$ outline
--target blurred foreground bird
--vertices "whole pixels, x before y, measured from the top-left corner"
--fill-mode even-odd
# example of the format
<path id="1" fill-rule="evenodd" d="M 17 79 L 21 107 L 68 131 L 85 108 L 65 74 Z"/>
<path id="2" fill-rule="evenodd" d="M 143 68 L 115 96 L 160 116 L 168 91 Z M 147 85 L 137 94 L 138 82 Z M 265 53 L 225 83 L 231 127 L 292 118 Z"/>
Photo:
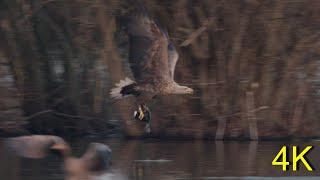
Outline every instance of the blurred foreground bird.
<path id="1" fill-rule="evenodd" d="M 5 143 L 8 148 L 20 156 L 28 158 L 42 158 L 46 157 L 49 153 L 57 153 L 63 157 L 64 163 L 64 168 L 67 174 L 67 180 L 90 180 L 95 176 L 103 173 L 109 168 L 111 159 L 112 152 L 110 148 L 106 145 L 99 143 L 91 143 L 85 154 L 79 158 L 73 157 L 71 153 L 71 149 L 67 142 L 66 142 L 61 138 L 57 136 L 45 135 L 33 135 L 29 136 L 23 136 L 12 138 L 5 139 Z"/>
<path id="2" fill-rule="evenodd" d="M 137 118 L 141 120 L 145 119 L 145 114 L 149 114 L 151 118 L 151 113 L 146 103 L 158 95 L 177 94 L 192 94 L 194 90 L 186 86 L 182 86 L 175 82 L 174 77 L 174 71 L 179 56 L 173 44 L 169 41 L 168 33 L 149 17 L 145 9 L 141 8 L 130 17 L 128 25 L 129 45 L 129 62 L 135 81 L 126 78 L 115 85 L 117 86 L 111 90 L 110 95 L 112 99 L 119 99 L 131 96 L 137 97 L 138 105 L 138 109 L 133 115 L 141 114 Z M 147 119 L 146 131 L 151 132 L 150 123 L 152 119 Z"/>

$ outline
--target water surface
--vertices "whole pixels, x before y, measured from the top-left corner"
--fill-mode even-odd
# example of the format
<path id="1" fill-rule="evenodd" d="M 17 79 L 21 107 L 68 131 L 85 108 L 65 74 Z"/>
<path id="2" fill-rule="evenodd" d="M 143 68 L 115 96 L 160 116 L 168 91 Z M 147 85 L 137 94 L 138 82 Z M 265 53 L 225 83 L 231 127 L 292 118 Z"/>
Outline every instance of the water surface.
<path id="1" fill-rule="evenodd" d="M 90 142 L 101 142 L 109 145 L 113 151 L 112 167 L 109 173 L 99 178 L 104 180 L 111 179 L 157 180 L 178 179 L 279 179 L 318 179 L 320 164 L 320 153 L 319 142 L 241 142 L 229 141 L 225 142 L 203 141 L 170 141 L 144 140 L 128 140 L 110 139 L 106 140 L 86 139 L 71 140 L 71 144 L 75 154 L 80 155 L 83 153 Z M 62 166 L 62 160 L 58 157 L 53 155 L 41 160 L 35 160 L 20 158 L 5 149 L 2 143 L 0 143 L 0 180 L 62 180 L 65 176 Z M 314 145 L 313 149 L 307 156 L 316 170 L 308 173 L 302 165 L 298 172 L 289 171 L 284 173 L 280 171 L 281 167 L 275 167 L 271 165 L 271 161 L 283 145 L 300 145 L 301 148 L 307 145 Z"/>

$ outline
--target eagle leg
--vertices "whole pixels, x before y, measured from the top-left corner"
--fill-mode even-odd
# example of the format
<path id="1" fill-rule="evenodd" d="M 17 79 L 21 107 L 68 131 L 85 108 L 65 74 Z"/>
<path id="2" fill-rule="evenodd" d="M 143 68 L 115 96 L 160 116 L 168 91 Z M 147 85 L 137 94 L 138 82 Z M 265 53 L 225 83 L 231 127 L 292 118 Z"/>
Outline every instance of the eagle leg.
<path id="1" fill-rule="evenodd" d="M 151 133 L 151 112 L 147 106 L 145 104 L 145 115 L 146 123 L 145 130 L 147 133 Z"/>

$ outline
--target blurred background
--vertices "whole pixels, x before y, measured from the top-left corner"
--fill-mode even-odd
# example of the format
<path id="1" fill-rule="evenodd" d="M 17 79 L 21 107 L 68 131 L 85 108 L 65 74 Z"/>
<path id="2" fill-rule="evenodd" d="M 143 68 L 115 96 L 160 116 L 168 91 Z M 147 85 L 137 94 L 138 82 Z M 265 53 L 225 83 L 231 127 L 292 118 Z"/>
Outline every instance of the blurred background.
<path id="1" fill-rule="evenodd" d="M 175 72 L 176 81 L 195 89 L 194 95 L 160 97 L 151 104 L 153 136 L 162 137 L 209 139 L 236 138 L 263 138 L 318 137 L 320 133 L 319 113 L 320 109 L 320 40 L 320 1 L 316 0 L 238 0 L 234 1 L 214 0 L 160 0 L 152 0 L 143 2 L 153 18 L 158 20 L 163 27 L 167 28 L 171 40 L 175 45 L 180 55 Z M 29 132 L 39 134 L 55 134 L 63 136 L 93 135 L 100 136 L 116 135 L 135 136 L 142 136 L 144 124 L 132 120 L 135 98 L 130 98 L 113 104 L 109 97 L 109 91 L 116 83 L 127 76 L 132 77 L 128 62 L 128 41 L 125 29 L 127 12 L 132 4 L 128 1 L 112 0 L 1 0 L 0 8 L 0 135 L 7 136 Z"/>

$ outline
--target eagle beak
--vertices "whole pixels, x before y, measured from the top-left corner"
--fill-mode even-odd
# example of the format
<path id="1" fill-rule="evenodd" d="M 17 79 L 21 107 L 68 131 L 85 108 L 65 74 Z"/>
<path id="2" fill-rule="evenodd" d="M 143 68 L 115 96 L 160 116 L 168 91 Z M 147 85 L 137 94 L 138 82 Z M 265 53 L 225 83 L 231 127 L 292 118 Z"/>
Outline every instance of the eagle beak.
<path id="1" fill-rule="evenodd" d="M 189 90 L 189 94 L 193 94 L 194 92 L 194 90 L 190 88 Z"/>

